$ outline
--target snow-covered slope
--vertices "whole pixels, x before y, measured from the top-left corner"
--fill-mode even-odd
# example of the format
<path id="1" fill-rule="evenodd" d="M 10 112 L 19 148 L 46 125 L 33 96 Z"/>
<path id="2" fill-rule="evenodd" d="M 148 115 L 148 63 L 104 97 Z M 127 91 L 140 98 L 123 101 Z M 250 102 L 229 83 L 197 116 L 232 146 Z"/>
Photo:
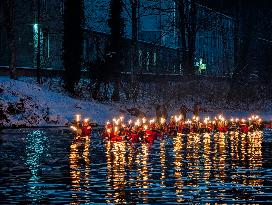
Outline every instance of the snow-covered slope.
<path id="1" fill-rule="evenodd" d="M 85 118 L 90 118 L 94 121 L 102 125 L 108 120 L 120 115 L 129 116 L 130 114 L 134 115 L 151 117 L 153 118 L 155 114 L 155 105 L 150 100 L 134 102 L 127 101 L 123 101 L 119 103 L 104 104 L 93 101 L 86 101 L 72 98 L 65 94 L 59 85 L 54 87 L 53 89 L 59 92 L 50 91 L 46 85 L 40 86 L 36 85 L 32 79 L 27 80 L 22 77 L 22 81 L 16 80 L 18 81 L 12 80 L 6 77 L 0 77 L 0 126 L 8 127 L 13 126 L 64 126 L 73 120 L 75 114 L 80 114 Z M 264 119 L 268 121 L 272 120 L 272 108 L 268 110 L 272 105 L 271 101 L 256 103 L 252 104 L 250 108 L 246 109 L 241 104 L 239 109 L 231 106 L 222 108 L 221 102 L 217 101 L 212 104 L 201 103 L 206 112 L 199 113 L 201 117 L 214 116 L 218 114 L 222 114 L 227 117 L 243 117 L 245 118 L 253 114 L 261 115 Z M 194 101 L 186 101 L 185 97 L 183 101 L 177 102 L 172 105 L 167 107 L 168 117 L 177 114 L 179 106 L 184 103 L 188 108 L 192 108 Z M 189 112 L 188 115 L 189 118 L 193 113 Z"/>
<path id="2" fill-rule="evenodd" d="M 45 88 L 42 88 L 34 84 L 30 84 L 25 82 L 13 80 L 4 77 L 0 77 L 0 104 L 1 108 L 0 119 L 0 125 L 7 126 L 25 125 L 28 126 L 65 125 L 72 120 L 75 114 L 80 114 L 84 117 L 90 118 L 98 123 L 104 123 L 105 121 L 113 116 L 120 114 L 121 113 L 109 105 L 105 105 L 95 102 L 85 101 L 74 99 L 63 94 L 50 91 Z"/>

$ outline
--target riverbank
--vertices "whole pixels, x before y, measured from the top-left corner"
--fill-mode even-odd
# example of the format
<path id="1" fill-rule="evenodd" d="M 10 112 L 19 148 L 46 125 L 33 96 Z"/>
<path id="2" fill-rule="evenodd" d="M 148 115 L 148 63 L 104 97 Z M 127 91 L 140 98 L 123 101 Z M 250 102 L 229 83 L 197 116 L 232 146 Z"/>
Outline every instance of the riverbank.
<path id="1" fill-rule="evenodd" d="M 74 115 L 81 114 L 83 118 L 90 118 L 92 122 L 102 125 L 108 120 L 122 115 L 127 119 L 132 117 L 141 116 L 154 117 L 156 101 L 152 99 L 140 99 L 136 102 L 127 101 L 123 100 L 119 103 L 114 103 L 110 102 L 104 103 L 98 102 L 88 98 L 69 96 L 62 88 L 60 83 L 51 83 L 40 85 L 36 85 L 35 79 L 23 77 L 18 80 L 12 80 L 7 77 L 0 77 L 0 127 L 10 128 L 13 127 L 45 127 L 68 126 L 73 119 Z M 270 104 L 270 102 L 260 103 L 253 106 L 250 110 L 242 109 L 244 106 L 240 105 L 240 110 L 236 107 L 221 108 L 219 100 L 210 104 L 203 102 L 202 105 L 205 111 L 200 113 L 201 117 L 214 116 L 221 113 L 227 117 L 247 117 L 253 114 L 260 115 L 265 121 L 271 121 L 272 117 L 271 109 L 267 110 Z M 188 108 L 192 109 L 195 100 L 185 97 L 179 100 L 173 96 L 171 103 L 167 104 L 168 117 L 177 114 L 178 109 L 181 104 L 185 104 Z M 192 117 L 191 111 L 187 117 Z M 265 106 L 266 110 L 260 108 Z"/>
<path id="2" fill-rule="evenodd" d="M 21 127 L 44 126 L 67 126 L 69 122 L 73 120 L 73 116 L 77 114 L 82 114 L 82 117 L 87 117 L 99 124 L 104 124 L 105 120 L 121 113 L 115 107 L 92 101 L 86 101 L 73 98 L 61 92 L 55 92 L 43 87 L 33 84 L 17 80 L 12 80 L 1 76 L 0 81 L 0 123 L 1 127 Z"/>

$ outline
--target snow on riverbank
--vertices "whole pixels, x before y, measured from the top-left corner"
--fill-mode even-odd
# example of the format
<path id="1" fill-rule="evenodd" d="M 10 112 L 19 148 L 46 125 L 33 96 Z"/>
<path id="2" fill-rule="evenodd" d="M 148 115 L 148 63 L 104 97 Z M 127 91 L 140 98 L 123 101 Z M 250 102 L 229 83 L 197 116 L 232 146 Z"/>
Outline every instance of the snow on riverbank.
<path id="1" fill-rule="evenodd" d="M 0 124 L 5 127 L 14 126 L 63 126 L 68 124 L 68 122 L 72 120 L 75 114 L 81 114 L 85 117 L 90 117 L 96 122 L 101 124 L 113 116 L 120 114 L 122 113 L 112 106 L 90 101 L 84 101 L 72 98 L 62 94 L 50 91 L 45 88 L 42 88 L 36 85 L 20 81 L 11 80 L 7 78 L 1 77 L 0 80 L 0 104 L 1 108 L 0 115 Z"/>
<path id="2" fill-rule="evenodd" d="M 90 117 L 94 121 L 102 125 L 108 120 L 121 115 L 129 116 L 131 114 L 135 116 L 141 116 L 154 117 L 155 113 L 155 107 L 154 103 L 136 102 L 138 103 L 127 102 L 103 104 L 95 101 L 91 101 L 75 99 L 66 95 L 60 87 L 53 87 L 54 91 L 49 90 L 45 85 L 39 86 L 34 83 L 33 79 L 28 79 L 28 81 L 25 79 L 15 81 L 5 77 L 0 77 L 0 126 L 8 127 L 15 126 L 65 126 L 71 121 L 72 121 L 75 114 L 82 114 L 83 117 Z M 252 105 L 251 111 L 244 110 L 235 108 L 221 109 L 218 104 L 210 105 L 203 103 L 203 107 L 207 111 L 200 114 L 203 117 L 210 116 L 214 116 L 221 113 L 227 117 L 247 117 L 254 113 L 260 115 L 266 120 L 272 120 L 272 106 L 271 102 L 260 103 Z M 192 108 L 194 102 L 184 99 L 183 101 L 174 103 L 175 104 L 168 108 L 168 117 L 177 113 L 178 109 L 181 104 L 185 104 L 188 108 Z M 262 112 L 262 107 L 266 107 L 266 110 Z M 267 109 L 271 105 L 271 109 Z M 189 113 L 189 117 L 193 114 Z"/>

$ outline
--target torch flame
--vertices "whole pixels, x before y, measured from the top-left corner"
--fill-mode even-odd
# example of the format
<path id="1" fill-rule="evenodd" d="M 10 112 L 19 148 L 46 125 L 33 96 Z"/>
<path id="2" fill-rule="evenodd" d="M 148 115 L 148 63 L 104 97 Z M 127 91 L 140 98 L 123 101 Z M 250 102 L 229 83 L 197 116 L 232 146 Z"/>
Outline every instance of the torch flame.
<path id="1" fill-rule="evenodd" d="M 80 120 L 80 115 L 78 113 L 76 116 L 76 122 L 79 122 Z"/>
<path id="2" fill-rule="evenodd" d="M 71 129 L 75 131 L 77 131 L 77 128 L 73 126 L 70 126 Z"/>
<path id="3" fill-rule="evenodd" d="M 166 120 L 167 119 L 161 118 L 161 124 L 164 124 Z"/>
<path id="4" fill-rule="evenodd" d="M 145 123 L 146 123 L 146 118 L 144 118 L 146 117 L 142 118 L 142 122 Z"/>

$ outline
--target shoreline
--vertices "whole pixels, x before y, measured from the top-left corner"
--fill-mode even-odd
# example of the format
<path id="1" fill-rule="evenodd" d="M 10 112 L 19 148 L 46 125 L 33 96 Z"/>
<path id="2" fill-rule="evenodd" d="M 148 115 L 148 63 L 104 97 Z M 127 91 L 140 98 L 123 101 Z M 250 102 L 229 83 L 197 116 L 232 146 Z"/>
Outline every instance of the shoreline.
<path id="1" fill-rule="evenodd" d="M 56 128 L 54 129 L 63 128 L 70 129 L 69 126 L 21 126 L 17 127 L 0 127 L 0 131 L 5 130 L 9 130 L 24 129 L 49 129 Z M 94 126 L 93 129 L 94 130 L 102 128 L 104 126 L 98 125 L 96 126 Z"/>

